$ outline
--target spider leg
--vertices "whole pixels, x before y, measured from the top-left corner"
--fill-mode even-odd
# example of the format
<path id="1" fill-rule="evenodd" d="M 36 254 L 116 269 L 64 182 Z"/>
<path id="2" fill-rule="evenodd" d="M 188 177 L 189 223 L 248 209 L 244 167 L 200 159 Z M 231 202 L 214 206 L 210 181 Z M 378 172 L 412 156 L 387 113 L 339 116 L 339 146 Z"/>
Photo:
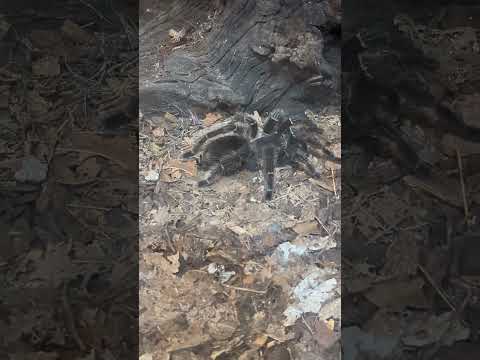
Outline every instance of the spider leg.
<path id="1" fill-rule="evenodd" d="M 219 163 L 207 171 L 203 179 L 198 182 L 198 186 L 201 187 L 212 185 L 218 177 L 222 172 L 222 167 Z"/>
<path id="2" fill-rule="evenodd" d="M 227 122 L 215 124 L 205 129 L 200 130 L 194 137 L 192 141 L 192 149 L 184 153 L 183 156 L 185 158 L 193 156 L 199 152 L 209 140 L 213 139 L 225 133 L 231 132 L 231 131 L 235 130 L 235 124 L 231 121 Z"/>
<path id="3" fill-rule="evenodd" d="M 276 155 L 273 147 L 267 146 L 262 149 L 263 165 L 263 171 L 265 191 L 265 200 L 269 201 L 273 198 L 274 182 L 275 171 L 276 159 Z"/>
<path id="4" fill-rule="evenodd" d="M 221 157 L 217 159 L 216 163 L 207 171 L 203 180 L 199 181 L 198 186 L 202 187 L 205 186 L 212 185 L 217 179 L 219 175 L 229 175 L 234 173 L 238 171 L 243 167 L 245 160 L 250 154 L 250 148 L 248 143 L 245 143 L 237 149 L 221 156 Z"/>
<path id="5" fill-rule="evenodd" d="M 327 149 L 323 147 L 320 148 L 320 152 L 317 148 L 310 147 L 309 152 L 314 156 L 318 158 L 325 158 L 328 160 L 337 164 L 341 164 L 341 159 L 336 157 L 332 152 Z"/>
<path id="6" fill-rule="evenodd" d="M 323 75 L 316 75 L 318 76 L 314 76 L 308 79 L 305 83 L 307 87 L 313 87 L 320 86 L 324 84 L 325 79 Z"/>
<path id="7" fill-rule="evenodd" d="M 328 141 L 325 145 L 320 141 L 319 141 L 317 137 L 313 135 L 313 131 L 310 133 L 303 131 L 298 133 L 304 140 L 308 147 L 308 151 L 314 156 L 318 158 L 325 158 L 330 161 L 340 164 L 342 159 L 336 157 L 331 151 L 327 149 L 327 146 L 331 144 Z"/>
<path id="8" fill-rule="evenodd" d="M 183 156 L 185 158 L 193 156 L 221 136 L 230 134 L 234 135 L 251 137 L 255 137 L 258 130 L 257 124 L 255 123 L 253 119 L 246 117 L 240 114 L 237 114 L 223 122 L 211 125 L 207 128 L 200 130 L 194 137 L 192 143 L 192 149 L 184 153 Z"/>
<path id="9" fill-rule="evenodd" d="M 300 157 L 302 158 L 297 158 L 297 160 L 294 166 L 303 171 L 309 176 L 317 179 L 321 177 L 321 175 L 315 168 L 309 159 L 305 157 Z"/>

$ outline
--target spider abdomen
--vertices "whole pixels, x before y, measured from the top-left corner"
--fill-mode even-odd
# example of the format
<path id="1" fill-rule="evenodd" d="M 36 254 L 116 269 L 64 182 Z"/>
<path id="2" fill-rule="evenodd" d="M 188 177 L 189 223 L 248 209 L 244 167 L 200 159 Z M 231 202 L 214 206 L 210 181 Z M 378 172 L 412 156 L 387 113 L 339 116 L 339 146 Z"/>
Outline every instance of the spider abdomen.
<path id="1" fill-rule="evenodd" d="M 204 153 L 200 161 L 200 166 L 203 168 L 209 168 L 215 164 L 219 164 L 221 168 L 221 173 L 224 175 L 231 175 L 234 173 L 239 171 L 245 164 L 245 162 L 249 155 L 250 148 L 246 139 L 238 136 L 229 136 L 220 138 L 213 142 Z"/>

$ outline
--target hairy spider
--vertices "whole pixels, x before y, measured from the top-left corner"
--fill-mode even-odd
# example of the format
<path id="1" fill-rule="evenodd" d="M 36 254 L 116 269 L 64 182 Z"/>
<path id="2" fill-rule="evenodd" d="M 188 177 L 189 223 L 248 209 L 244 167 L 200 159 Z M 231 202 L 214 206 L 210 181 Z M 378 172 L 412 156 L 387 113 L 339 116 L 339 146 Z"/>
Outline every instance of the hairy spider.
<path id="1" fill-rule="evenodd" d="M 242 113 L 238 113 L 220 123 L 215 124 L 198 132 L 192 142 L 192 150 L 185 153 L 183 157 L 191 157 L 198 154 L 197 160 L 200 169 L 206 171 L 204 178 L 198 182 L 198 186 L 206 186 L 212 184 L 220 175 L 229 176 L 245 168 L 252 170 L 262 169 L 264 179 L 265 199 L 271 201 L 274 189 L 275 167 L 289 165 L 304 172 L 311 177 L 319 178 L 320 174 L 315 169 L 309 159 L 309 154 L 319 157 L 323 155 L 330 160 L 338 162 L 337 158 L 326 149 L 317 136 L 320 130 L 315 124 L 303 122 L 303 126 L 296 126 L 285 114 L 282 110 L 275 110 L 263 121 L 257 116 Z"/>

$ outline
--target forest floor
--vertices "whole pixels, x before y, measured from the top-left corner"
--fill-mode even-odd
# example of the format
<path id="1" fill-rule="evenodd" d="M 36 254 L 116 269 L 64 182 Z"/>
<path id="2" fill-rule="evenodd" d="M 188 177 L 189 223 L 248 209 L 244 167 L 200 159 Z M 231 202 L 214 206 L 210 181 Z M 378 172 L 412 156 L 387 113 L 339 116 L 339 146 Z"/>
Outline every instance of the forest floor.
<path id="1" fill-rule="evenodd" d="M 228 115 L 221 112 L 198 114 L 190 108 L 177 113 L 143 116 L 140 127 L 140 317 L 141 349 L 142 359 L 243 359 L 304 359 L 337 358 L 340 323 L 340 165 L 316 158 L 315 166 L 322 174 L 321 180 L 313 179 L 288 167 L 277 168 L 274 198 L 268 202 L 263 201 L 263 181 L 261 172 L 244 171 L 229 177 L 222 177 L 213 186 L 198 188 L 196 183 L 201 174 L 194 160 L 182 160 L 182 153 L 190 147 L 192 137 L 197 131 L 225 119 Z M 308 113 L 332 141 L 331 151 L 340 156 L 340 109 L 331 107 L 318 114 Z M 170 55 L 162 51 L 162 58 L 157 54 L 140 54 L 144 62 L 161 72 L 160 62 Z M 141 81 L 152 80 L 152 71 L 141 69 Z M 164 49 L 175 52 L 167 38 Z"/>

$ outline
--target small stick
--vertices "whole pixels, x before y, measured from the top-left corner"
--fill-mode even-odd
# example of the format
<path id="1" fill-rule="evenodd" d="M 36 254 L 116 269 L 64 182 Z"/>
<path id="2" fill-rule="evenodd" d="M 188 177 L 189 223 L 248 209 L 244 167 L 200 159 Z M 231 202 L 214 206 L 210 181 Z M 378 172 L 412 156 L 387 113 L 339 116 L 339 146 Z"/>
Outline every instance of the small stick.
<path id="1" fill-rule="evenodd" d="M 250 292 L 258 294 L 262 294 L 263 295 L 267 293 L 267 290 L 256 290 L 247 288 L 239 287 L 228 285 L 223 285 L 224 287 L 240 291 Z"/>
<path id="2" fill-rule="evenodd" d="M 315 220 L 320 224 L 330 237 L 332 237 L 332 234 L 330 232 L 323 223 L 318 217 L 315 217 Z"/>
<path id="3" fill-rule="evenodd" d="M 419 264 L 417 264 L 419 269 L 420 269 L 432 286 L 451 309 L 456 313 L 458 312 L 456 308 L 451 302 L 443 291 L 443 290 L 438 287 L 428 272 Z"/>
<path id="4" fill-rule="evenodd" d="M 109 211 L 113 210 L 111 208 L 99 207 L 87 205 L 75 204 L 67 204 L 67 207 L 77 208 L 88 209 L 104 211 Z"/>
<path id="5" fill-rule="evenodd" d="M 464 206 L 465 218 L 465 222 L 468 223 L 469 216 L 469 212 L 466 192 L 463 171 L 462 161 L 460 152 L 457 147 L 456 151 L 458 166 L 459 168 L 460 180 L 462 192 Z"/>
<path id="6" fill-rule="evenodd" d="M 335 197 L 337 196 L 336 186 L 335 177 L 335 173 L 333 168 L 329 169 L 331 170 L 332 181 L 333 185 L 333 189 Z"/>

